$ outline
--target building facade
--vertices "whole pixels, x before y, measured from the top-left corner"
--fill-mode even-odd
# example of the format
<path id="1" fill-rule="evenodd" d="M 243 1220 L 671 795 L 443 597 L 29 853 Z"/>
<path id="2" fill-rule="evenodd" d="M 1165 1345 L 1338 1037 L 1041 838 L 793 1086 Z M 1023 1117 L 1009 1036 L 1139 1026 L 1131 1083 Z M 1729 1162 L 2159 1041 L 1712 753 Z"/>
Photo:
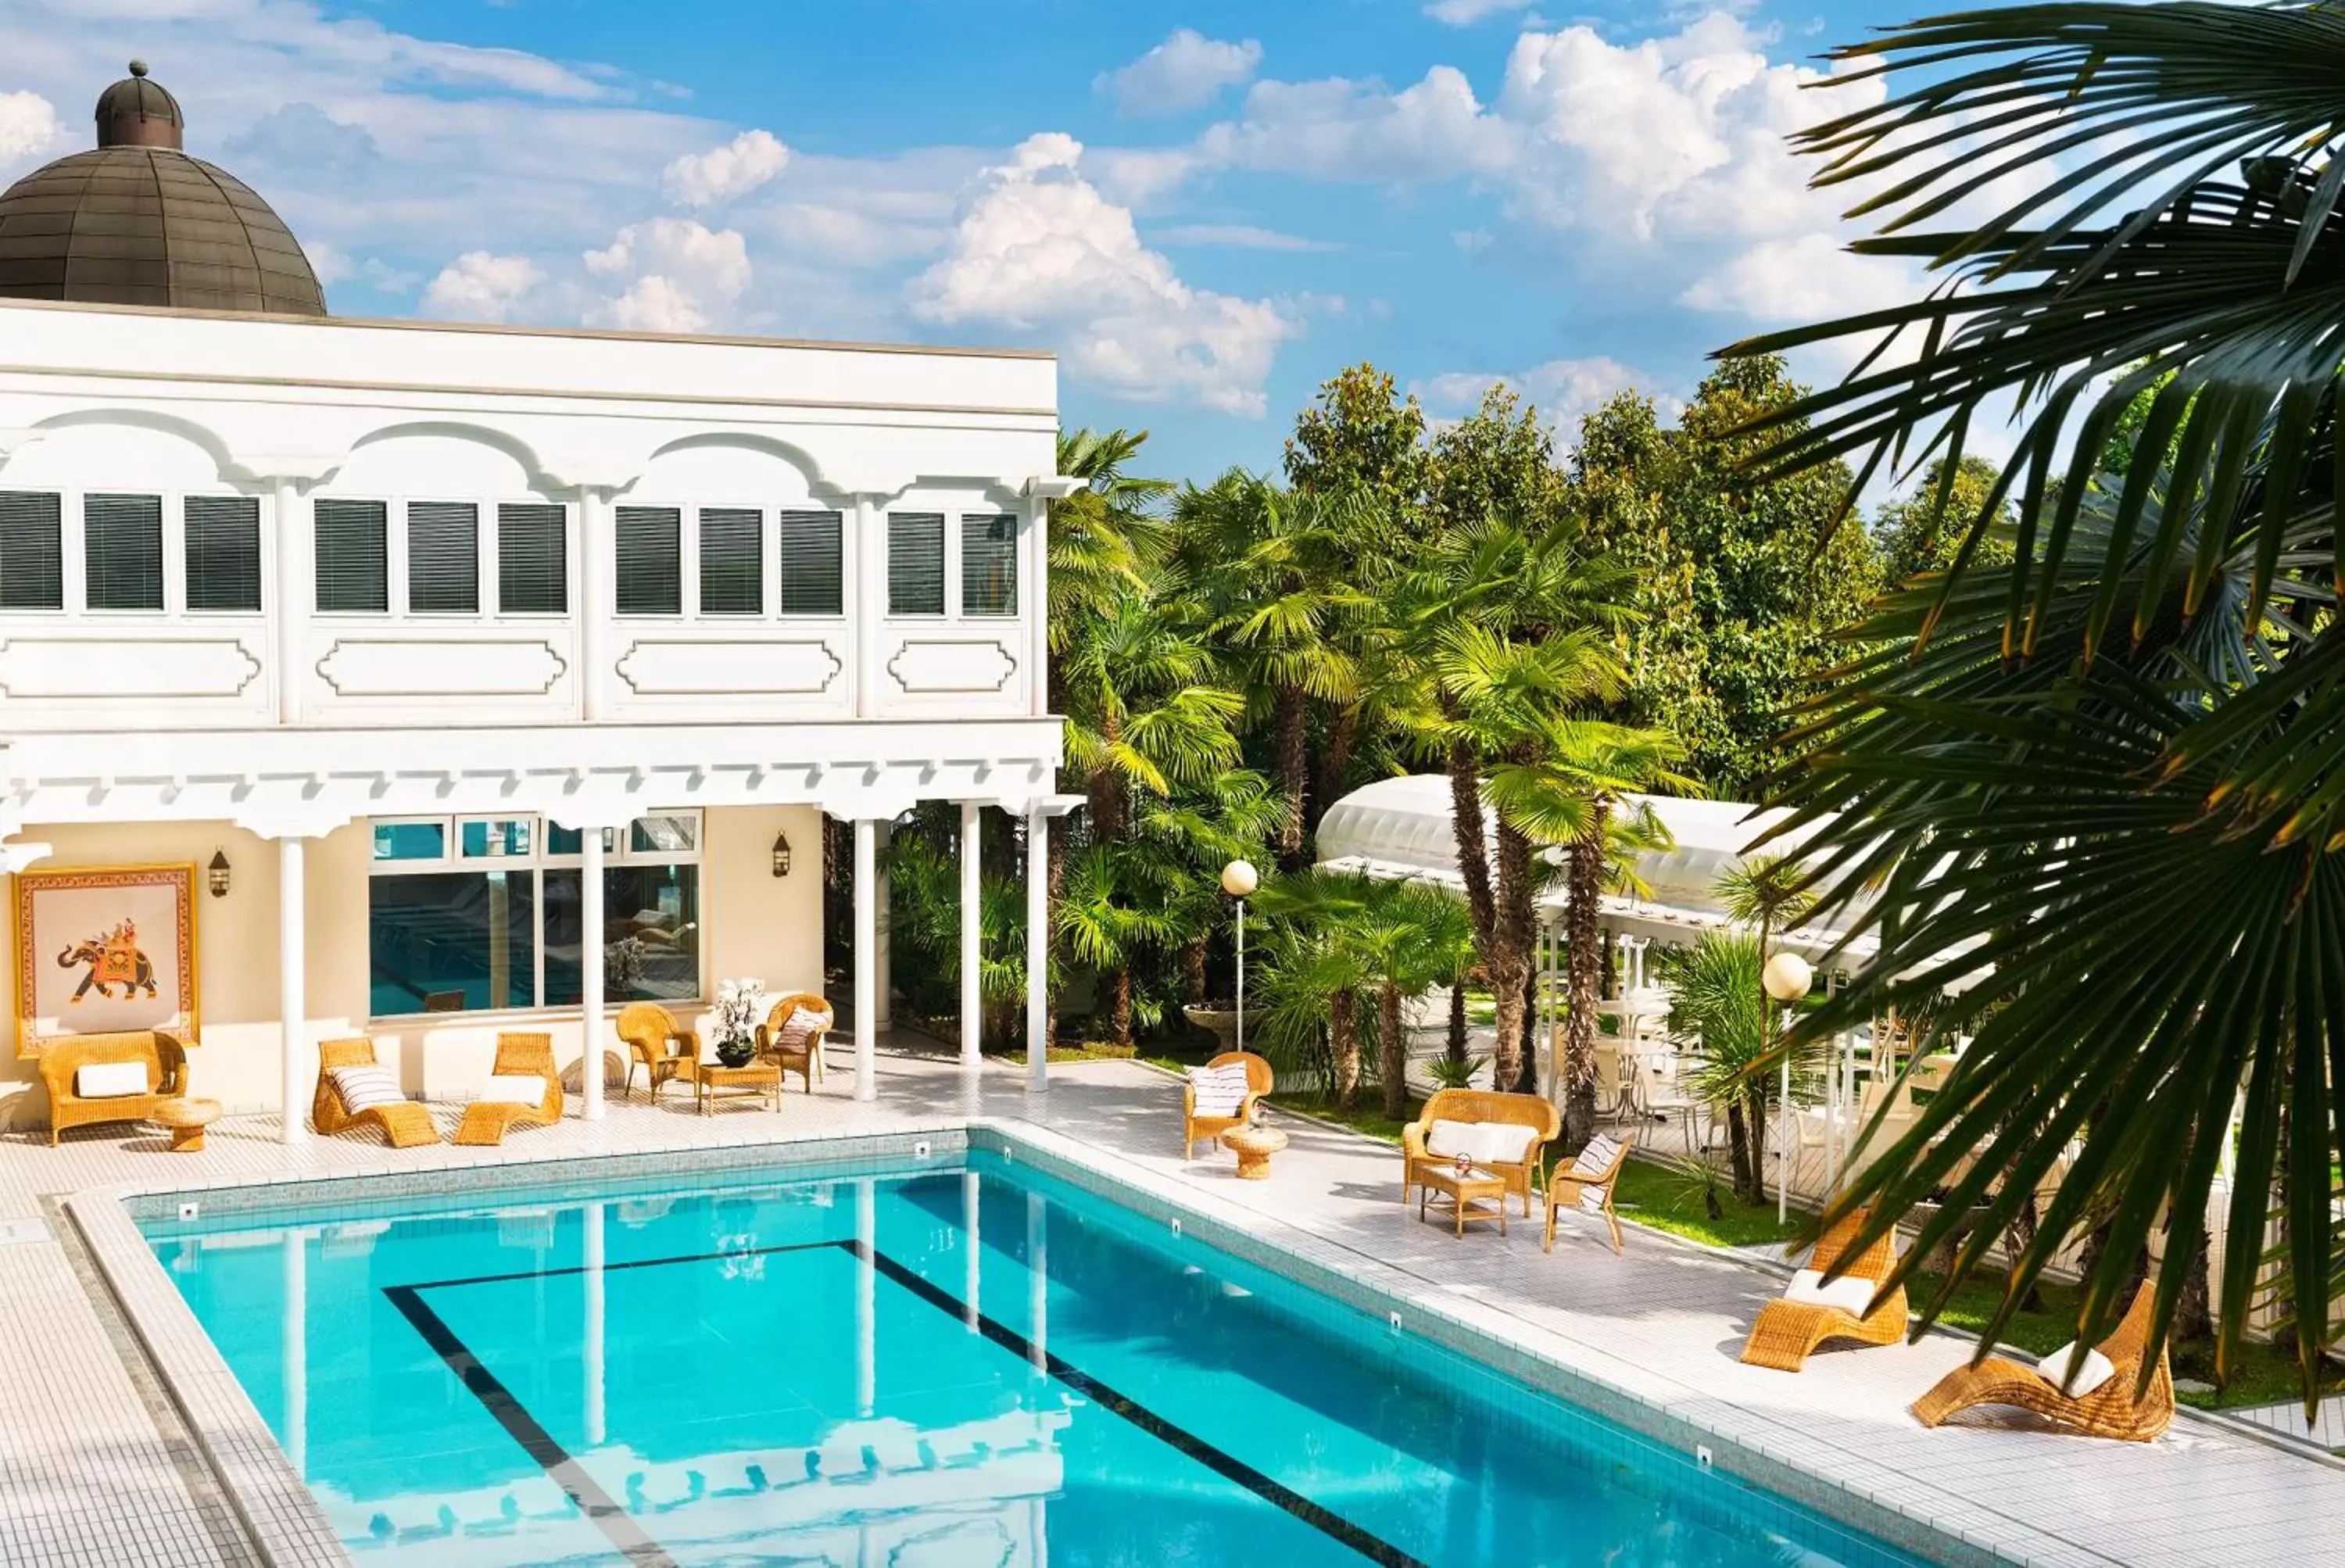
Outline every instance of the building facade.
<path id="1" fill-rule="evenodd" d="M 823 813 L 856 824 L 857 990 L 848 1014 L 861 1047 L 879 1010 L 875 857 L 883 825 L 922 800 L 1022 814 L 1039 855 L 1061 743 L 1044 700 L 1045 514 L 1055 479 L 1055 367 L 1048 356 L 425 324 L 0 299 L 0 846 L 18 882 L 7 990 L 18 1036 L 5 1115 L 20 1124 L 45 1115 L 33 1059 L 57 1034 L 156 1023 L 188 1033 L 196 1092 L 242 1108 L 307 1105 L 318 1039 L 371 1033 L 413 1095 L 462 1099 L 483 1080 L 500 1029 L 550 1029 L 565 1063 L 616 1040 L 597 1018 L 636 998 L 695 1014 L 723 978 L 756 976 L 774 993 L 822 990 Z M 171 930 L 139 933 L 163 993 L 65 994 L 116 925 L 89 897 L 45 905 L 23 889 L 86 890 L 66 871 L 192 867 L 191 995 L 170 984 Z"/>

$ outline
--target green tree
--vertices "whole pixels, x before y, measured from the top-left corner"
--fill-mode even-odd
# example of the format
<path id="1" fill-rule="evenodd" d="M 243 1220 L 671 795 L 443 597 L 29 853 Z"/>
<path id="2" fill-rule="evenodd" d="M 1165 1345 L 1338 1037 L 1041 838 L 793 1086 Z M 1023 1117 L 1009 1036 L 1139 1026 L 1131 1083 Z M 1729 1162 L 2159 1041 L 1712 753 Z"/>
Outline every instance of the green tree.
<path id="1" fill-rule="evenodd" d="M 2006 1313 L 2082 1227 L 2096 1235 L 2076 1329 L 2089 1342 L 2119 1316 L 2153 1227 L 2170 1211 L 2187 1222 L 2154 1275 L 2161 1338 L 2198 1264 L 2190 1237 L 2225 1151 L 2237 1148 L 2226 1241 L 2231 1258 L 2260 1257 L 2273 1199 L 2284 1221 L 2288 1307 L 2309 1403 L 2316 1393 L 2340 1255 L 2330 1210 L 2345 1099 L 2330 1064 L 2345 1058 L 2345 629 L 2337 619 L 2337 348 L 2345 311 L 2337 63 L 2345 59 L 2345 14 L 2318 4 L 2238 7 L 2174 0 L 2142 5 L 2062 3 L 1944 15 L 1842 52 L 1844 82 L 1900 69 L 1887 96 L 1804 134 L 1824 181 L 1873 180 L 1881 234 L 1864 247 L 1929 261 L 1947 280 L 1921 300 L 1746 345 L 1765 351 L 1900 331 L 1912 352 L 1762 418 L 1755 479 L 1896 453 L 1959 459 L 1974 422 L 2015 420 L 2016 448 L 1985 502 L 2014 499 L 2015 558 L 1893 596 L 1870 631 L 1886 644 L 1811 715 L 1832 735 L 1786 792 L 1834 889 L 1876 888 L 1883 947 L 1806 1026 L 1816 1034 L 1970 982 L 1937 1006 L 1937 1026 L 1973 1039 L 1906 1138 L 1856 1177 L 1835 1208 L 1872 1203 L 1875 1234 L 1941 1184 L 1948 1219 L 1985 1204 L 1948 1289 L 2076 1145 L 2070 1171 L 2012 1269 Z M 1927 229 L 1949 199 L 2056 156 L 2073 178 L 2042 183 L 1978 226 Z M 2217 1367 L 2229 1365 L 2258 1270 L 2226 1272 Z M 2106 440 L 2149 392 L 2121 483 L 2096 474 Z M 1986 157 L 1954 138 L 1985 117 L 1996 126 Z M 1924 1228 L 1910 1261 L 1952 1234 L 1945 1218 Z"/>
<path id="2" fill-rule="evenodd" d="M 1407 1113 L 1406 1004 L 1437 985 L 1457 983 L 1473 962 L 1473 928 L 1470 915 L 1455 894 L 1418 882 L 1378 881 L 1370 885 L 1356 919 L 1355 943 L 1377 998 L 1377 1036 L 1380 1054 L 1379 1076 L 1386 1116 L 1403 1120 Z"/>
<path id="3" fill-rule="evenodd" d="M 1393 377 L 1365 361 L 1346 368 L 1321 385 L 1317 401 L 1298 416 L 1294 433 L 1285 443 L 1284 464 L 1286 481 L 1297 490 L 1333 495 L 1357 490 L 1366 493 L 1377 515 L 1397 535 L 1410 522 L 1422 503 L 1426 477 L 1426 420 L 1414 396 L 1400 397 Z"/>
<path id="4" fill-rule="evenodd" d="M 2001 565 L 2012 559 L 2011 510 L 2007 497 L 1985 505 L 2000 476 L 1995 464 L 1972 455 L 1955 464 L 1950 485 L 1943 458 L 1929 464 L 1910 493 L 1884 504 L 1877 513 L 1873 530 L 1884 582 L 1900 585 L 1924 572 L 1943 572 L 1951 567 L 1971 533 L 1970 524 L 1985 506 L 1993 524 L 1975 548 L 1974 558 L 1980 567 Z"/>

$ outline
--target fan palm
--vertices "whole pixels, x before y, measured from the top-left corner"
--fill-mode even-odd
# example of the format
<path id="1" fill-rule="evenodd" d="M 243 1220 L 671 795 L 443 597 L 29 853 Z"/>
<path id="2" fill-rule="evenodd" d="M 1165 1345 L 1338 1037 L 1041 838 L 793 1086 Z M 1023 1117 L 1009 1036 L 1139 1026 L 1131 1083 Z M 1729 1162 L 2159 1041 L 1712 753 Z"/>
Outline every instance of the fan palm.
<path id="1" fill-rule="evenodd" d="M 1083 617 L 1058 664 L 1063 684 L 1067 761 L 1082 778 L 1090 800 L 1090 830 L 1101 839 L 1115 839 L 1126 830 L 1134 789 L 1162 797 L 1177 784 L 1201 783 L 1239 761 L 1235 725 L 1244 712 L 1244 697 L 1214 681 L 1216 662 L 1207 640 L 1189 624 L 1185 606 L 1131 593 Z"/>
<path id="2" fill-rule="evenodd" d="M 1438 984 L 1455 984 L 1473 962 L 1473 924 L 1462 902 L 1452 893 L 1423 883 L 1378 881 L 1367 888 L 1355 921 L 1355 940 L 1376 995 L 1380 1078 L 1386 1115 L 1398 1121 L 1407 1115 L 1406 1032 L 1403 1020 L 1404 1003 Z"/>
<path id="3" fill-rule="evenodd" d="M 1923 260 L 1947 277 L 1925 300 L 1745 345 L 1764 350 L 1902 331 L 1913 352 L 1871 358 L 1843 383 L 1782 412 L 1761 475 L 1842 456 L 1957 468 L 1973 423 L 2008 398 L 2018 405 L 2016 449 L 1971 516 L 1949 569 L 1891 602 L 1873 630 L 1895 646 L 1856 663 L 1808 718 L 1821 745 L 1784 791 L 1812 839 L 1817 885 L 1880 884 L 1883 951 L 1808 1027 L 1818 1033 L 1970 980 L 1936 1018 L 1976 1039 L 1910 1134 L 1843 1195 L 1887 1224 L 1934 1185 L 1990 1207 L 1960 1261 L 1973 1263 L 2075 1145 L 2070 1171 L 2015 1268 L 2006 1313 L 2081 1225 L 2102 1237 L 2078 1313 L 2087 1340 L 2115 1321 L 2151 1229 L 2167 1211 L 2184 1219 L 2157 1276 L 2156 1331 L 2162 1338 L 2185 1288 L 2235 1100 L 2246 1105 L 2226 1233 L 2229 1257 L 2259 1257 L 2273 1194 L 2284 1213 L 2295 1342 L 2311 1394 L 2332 1292 L 2331 1173 L 2345 1113 L 2330 1065 L 2345 1055 L 2345 629 L 2337 621 L 2338 380 L 2345 327 L 2343 14 L 2325 5 L 2058 4 L 1945 15 L 1843 52 L 1843 80 L 1896 68 L 1922 84 L 1809 132 L 1825 182 L 1873 182 L 1873 251 Z M 2060 171 L 1986 221 L 1930 231 L 1955 204 L 1985 199 L 2006 175 Z M 2257 1270 L 2226 1271 L 2217 1368 L 2229 1365 Z M 2003 501 L 2013 499 L 2012 564 L 1990 567 L 1974 555 Z M 2138 411 L 2135 461 L 2121 479 L 2095 470 L 2128 411 Z"/>
<path id="4" fill-rule="evenodd" d="M 1256 896 L 1256 907 L 1270 921 L 1264 976 L 1260 1041 L 1274 1058 L 1299 1061 L 1317 1054 L 1324 1029 L 1327 1083 L 1337 1106 L 1348 1110 L 1354 1102 L 1361 1074 L 1361 996 L 1375 984 L 1376 972 L 1361 936 L 1364 914 L 1376 885 L 1364 875 L 1313 871 L 1278 875 L 1263 885 Z"/>
<path id="5" fill-rule="evenodd" d="M 1055 912 L 1055 933 L 1071 958 L 1106 977 L 1112 991 L 1112 1024 L 1118 1045 L 1133 1044 L 1133 967 L 1146 952 L 1165 946 L 1176 934 L 1176 928 L 1135 871 L 1129 857 L 1118 854 L 1112 846 L 1094 840 L 1071 858 L 1064 893 Z"/>

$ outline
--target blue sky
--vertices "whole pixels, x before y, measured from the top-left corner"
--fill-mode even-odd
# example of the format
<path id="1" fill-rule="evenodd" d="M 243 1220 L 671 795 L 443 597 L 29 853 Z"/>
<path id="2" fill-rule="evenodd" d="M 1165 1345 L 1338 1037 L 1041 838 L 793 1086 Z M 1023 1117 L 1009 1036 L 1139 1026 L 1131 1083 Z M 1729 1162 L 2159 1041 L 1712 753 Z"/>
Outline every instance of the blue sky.
<path id="1" fill-rule="evenodd" d="M 1341 364 L 1373 358 L 1445 416 L 1505 376 L 1562 423 L 1623 386 L 1674 400 L 1690 392 L 1707 351 L 1751 330 L 1903 296 L 1913 281 L 1893 266 L 1845 257 L 1837 202 L 1807 191 L 1782 133 L 1863 101 L 1863 87 L 1803 92 L 1823 47 L 1894 17 L 1802 5 L 1609 6 L 1563 16 L 1504 0 L 1284 0 L 1284 4 L 893 0 L 0 0 L 0 179 L 88 144 L 88 104 L 138 54 L 187 105 L 190 146 L 267 195 L 314 252 L 336 311 L 1048 347 L 1060 352 L 1067 422 L 1153 428 L 1152 466 L 1184 478 L 1274 461 L 1295 409 Z"/>

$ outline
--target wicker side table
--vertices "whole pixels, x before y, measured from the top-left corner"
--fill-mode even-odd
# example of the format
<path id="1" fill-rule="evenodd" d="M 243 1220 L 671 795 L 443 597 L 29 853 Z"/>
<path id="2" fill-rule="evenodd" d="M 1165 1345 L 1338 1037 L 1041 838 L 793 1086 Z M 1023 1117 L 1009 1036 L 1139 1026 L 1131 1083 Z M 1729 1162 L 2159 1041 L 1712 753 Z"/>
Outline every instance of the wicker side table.
<path id="1" fill-rule="evenodd" d="M 1477 1166 L 1461 1177 L 1452 1161 L 1438 1159 L 1419 1162 L 1417 1178 L 1420 1184 L 1420 1219 L 1424 1219 L 1430 1198 L 1440 1196 L 1451 1211 L 1455 1236 L 1462 1237 L 1468 1224 L 1497 1222 L 1503 1237 L 1507 1232 L 1506 1199 L 1508 1186 L 1505 1177 Z"/>
<path id="2" fill-rule="evenodd" d="M 1237 1155 L 1236 1176 L 1243 1179 L 1265 1179 L 1270 1176 L 1270 1156 L 1287 1146 L 1289 1139 L 1282 1130 L 1257 1125 L 1236 1128 L 1222 1136 L 1221 1141 Z"/>
<path id="3" fill-rule="evenodd" d="M 696 1063 L 693 1070 L 698 1115 L 708 1115 L 712 1102 L 718 1097 L 769 1098 L 776 1112 L 781 1109 L 782 1069 L 778 1061 L 760 1058 L 736 1068 L 711 1062 Z"/>
<path id="4" fill-rule="evenodd" d="M 183 1097 L 162 1101 L 148 1118 L 169 1132 L 171 1151 L 175 1153 L 198 1153 L 204 1148 L 206 1129 L 222 1115 L 222 1103 L 213 1099 Z"/>

